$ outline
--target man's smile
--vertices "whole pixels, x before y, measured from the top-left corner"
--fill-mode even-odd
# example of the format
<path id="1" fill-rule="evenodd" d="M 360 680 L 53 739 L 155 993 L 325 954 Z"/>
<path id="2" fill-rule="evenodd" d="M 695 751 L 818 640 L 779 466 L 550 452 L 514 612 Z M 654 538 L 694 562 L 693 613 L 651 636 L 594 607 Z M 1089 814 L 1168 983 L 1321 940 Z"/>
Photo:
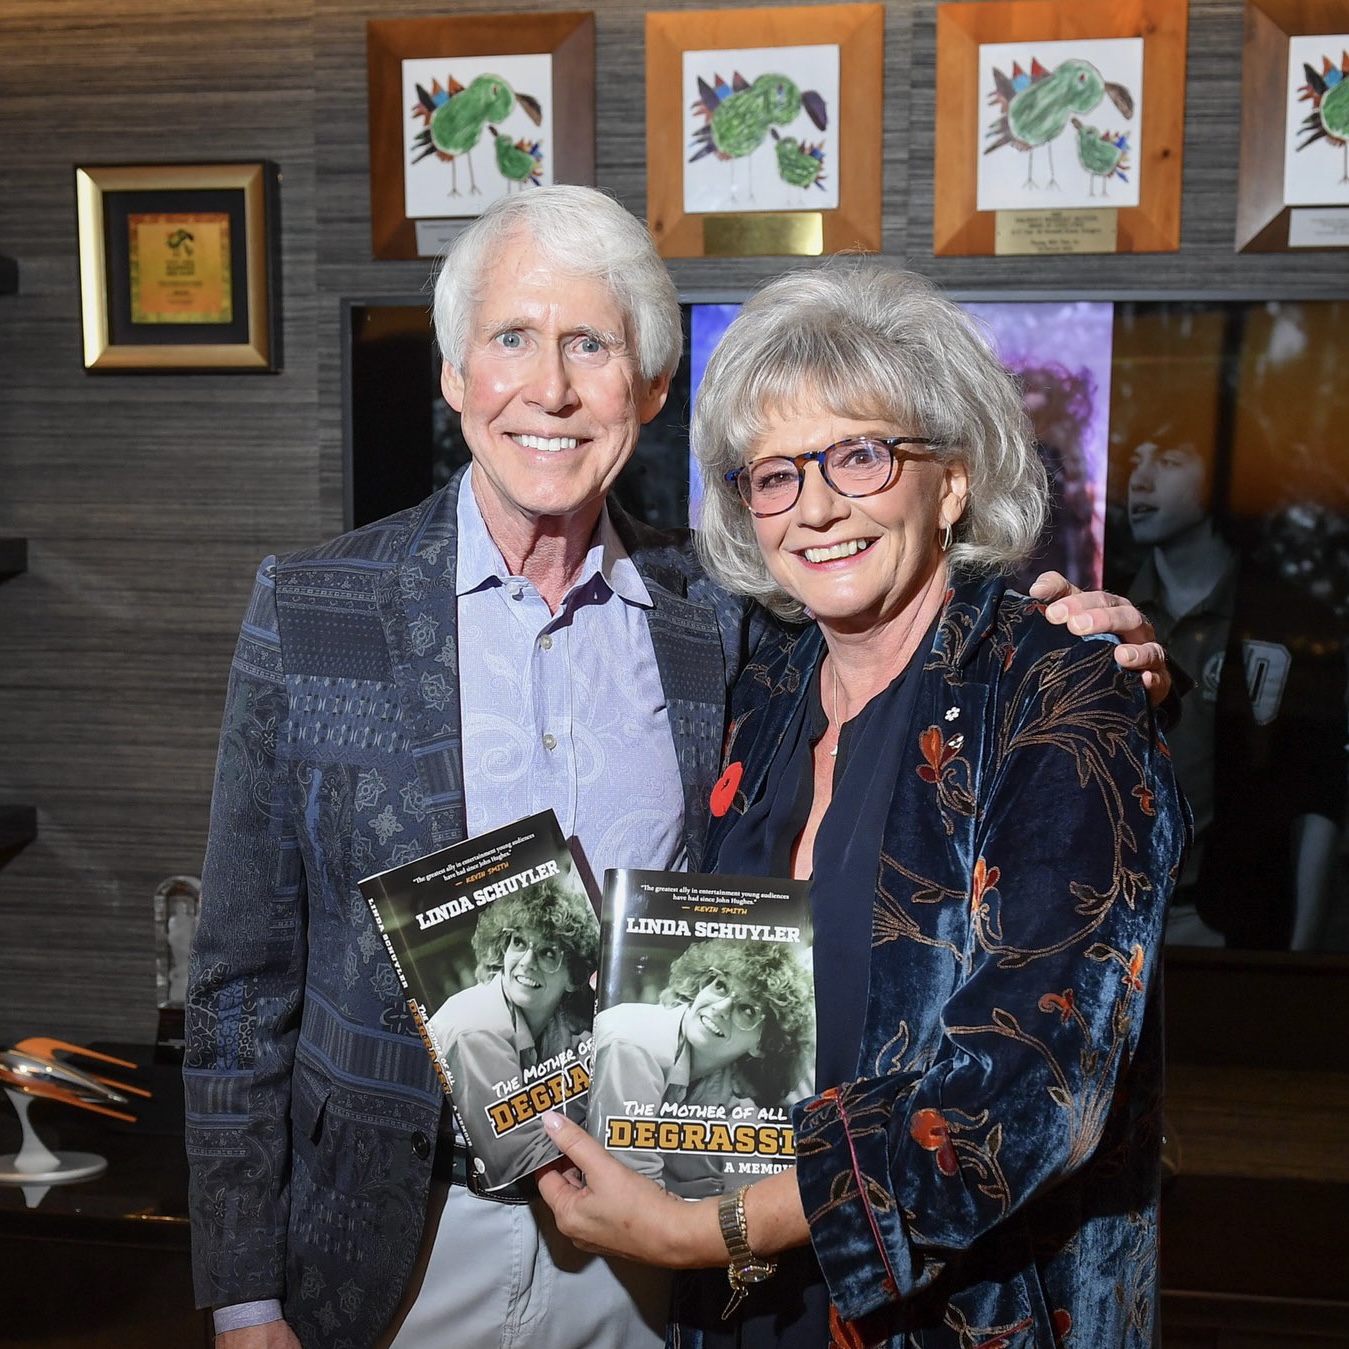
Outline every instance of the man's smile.
<path id="1" fill-rule="evenodd" d="M 554 453 L 577 448 L 579 441 L 576 437 L 560 436 L 547 437 L 524 433 L 512 433 L 510 438 L 524 448 L 550 453 Z"/>

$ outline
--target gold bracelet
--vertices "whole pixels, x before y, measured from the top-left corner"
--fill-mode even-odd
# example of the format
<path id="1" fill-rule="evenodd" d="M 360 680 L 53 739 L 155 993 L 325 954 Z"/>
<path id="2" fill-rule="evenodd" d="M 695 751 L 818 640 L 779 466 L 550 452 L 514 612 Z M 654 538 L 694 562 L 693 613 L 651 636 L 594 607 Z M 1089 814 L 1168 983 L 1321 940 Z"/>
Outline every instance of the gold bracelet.
<path id="1" fill-rule="evenodd" d="M 718 1216 L 721 1233 L 729 1255 L 728 1278 L 732 1291 L 731 1297 L 722 1315 L 722 1320 L 727 1319 L 747 1295 L 750 1286 L 765 1281 L 773 1275 L 777 1267 L 776 1261 L 756 1257 L 749 1244 L 744 1197 L 747 1186 L 742 1186 L 733 1193 L 724 1193 L 718 1201 Z"/>

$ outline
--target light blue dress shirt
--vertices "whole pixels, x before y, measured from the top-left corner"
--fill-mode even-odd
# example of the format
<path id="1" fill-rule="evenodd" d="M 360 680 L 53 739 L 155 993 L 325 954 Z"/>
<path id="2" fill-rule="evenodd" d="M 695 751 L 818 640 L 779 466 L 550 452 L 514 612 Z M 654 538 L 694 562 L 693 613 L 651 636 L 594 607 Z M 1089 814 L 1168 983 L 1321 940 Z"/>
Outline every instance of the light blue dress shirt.
<path id="1" fill-rule="evenodd" d="M 662 686 L 647 622 L 650 594 L 605 511 L 578 579 L 553 615 L 534 585 L 511 575 L 477 508 L 470 469 L 459 494 L 457 575 L 459 679 L 468 834 L 475 836 L 551 806 L 589 881 L 602 882 L 606 867 L 685 869 L 683 795 Z"/>

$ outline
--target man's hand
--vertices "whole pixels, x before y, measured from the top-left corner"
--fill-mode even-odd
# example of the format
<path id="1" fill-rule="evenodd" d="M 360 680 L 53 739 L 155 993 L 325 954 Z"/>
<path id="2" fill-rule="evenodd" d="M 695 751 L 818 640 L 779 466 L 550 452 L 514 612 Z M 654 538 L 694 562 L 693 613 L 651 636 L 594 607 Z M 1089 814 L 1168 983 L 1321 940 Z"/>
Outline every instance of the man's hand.
<path id="1" fill-rule="evenodd" d="M 282 1319 L 215 1335 L 214 1349 L 302 1349 L 301 1343 L 287 1323 Z"/>
<path id="2" fill-rule="evenodd" d="M 671 1195 L 653 1181 L 631 1170 L 576 1124 L 558 1113 L 544 1114 L 544 1126 L 568 1159 L 536 1174 L 540 1194 L 553 1211 L 559 1230 L 583 1251 L 629 1258 L 648 1264 L 670 1268 L 699 1268 L 725 1261 L 725 1247 L 718 1224 L 716 1204 L 708 1201 L 689 1202 Z"/>
<path id="3" fill-rule="evenodd" d="M 1128 599 L 1103 591 L 1082 592 L 1059 573 L 1051 571 L 1040 575 L 1030 587 L 1031 597 L 1047 602 L 1046 617 L 1052 622 L 1065 625 L 1076 634 L 1110 633 L 1121 639 L 1115 650 L 1115 660 L 1124 668 L 1138 671 L 1154 706 L 1164 701 L 1171 687 L 1171 677 L 1166 665 L 1165 650 L 1156 639 L 1153 625 Z"/>

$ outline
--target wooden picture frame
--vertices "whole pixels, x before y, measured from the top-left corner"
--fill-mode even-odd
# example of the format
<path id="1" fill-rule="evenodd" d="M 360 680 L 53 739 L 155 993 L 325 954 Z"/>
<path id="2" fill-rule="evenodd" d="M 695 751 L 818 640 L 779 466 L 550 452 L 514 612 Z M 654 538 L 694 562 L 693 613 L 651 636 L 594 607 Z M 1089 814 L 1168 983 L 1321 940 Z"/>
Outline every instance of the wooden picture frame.
<path id="1" fill-rule="evenodd" d="M 1114 252 L 1175 251 L 1179 249 L 1187 24 L 1186 0 L 1114 0 L 1109 4 L 1080 4 L 1057 0 L 1017 0 L 1013 3 L 948 3 L 937 6 L 937 109 L 935 147 L 934 253 L 942 257 L 997 254 L 998 212 L 977 210 L 978 160 L 988 118 L 979 90 L 979 49 L 982 44 L 1137 37 L 1144 41 L 1143 105 L 1146 111 L 1140 144 L 1130 153 L 1140 176 L 1140 204 L 1116 210 Z"/>
<path id="2" fill-rule="evenodd" d="M 96 372 L 275 372 L 280 370 L 278 168 L 268 160 L 252 162 L 87 166 L 75 170 L 85 369 Z"/>
<path id="3" fill-rule="evenodd" d="M 1342 31 L 1349 26 L 1349 13 L 1342 0 L 1246 0 L 1242 68 L 1242 111 L 1235 247 L 1238 252 L 1304 251 L 1308 248 L 1349 248 L 1349 213 L 1338 207 L 1346 223 L 1342 227 L 1343 241 L 1297 246 L 1290 244 L 1290 227 L 1299 208 L 1287 205 L 1284 198 L 1287 136 L 1286 109 L 1290 37 Z"/>
<path id="4" fill-rule="evenodd" d="M 648 225 L 663 257 L 809 255 L 849 250 L 880 251 L 881 223 L 884 6 L 880 4 L 845 4 L 797 8 L 765 8 L 647 13 L 646 22 Z M 826 45 L 839 49 L 839 126 L 846 129 L 836 166 L 839 207 L 826 210 L 697 213 L 685 211 L 684 168 L 689 153 L 684 137 L 683 57 L 686 51 Z"/>
<path id="5" fill-rule="evenodd" d="M 408 163 L 404 135 L 408 114 L 402 81 L 402 67 L 405 60 L 530 55 L 549 55 L 566 77 L 554 81 L 552 101 L 553 183 L 593 184 L 595 148 L 595 83 L 594 16 L 591 12 L 496 13 L 440 18 L 368 21 L 367 25 L 372 253 L 379 259 L 412 259 L 437 256 L 476 212 L 446 213 L 445 217 L 409 219 L 405 210 L 405 171 Z"/>

